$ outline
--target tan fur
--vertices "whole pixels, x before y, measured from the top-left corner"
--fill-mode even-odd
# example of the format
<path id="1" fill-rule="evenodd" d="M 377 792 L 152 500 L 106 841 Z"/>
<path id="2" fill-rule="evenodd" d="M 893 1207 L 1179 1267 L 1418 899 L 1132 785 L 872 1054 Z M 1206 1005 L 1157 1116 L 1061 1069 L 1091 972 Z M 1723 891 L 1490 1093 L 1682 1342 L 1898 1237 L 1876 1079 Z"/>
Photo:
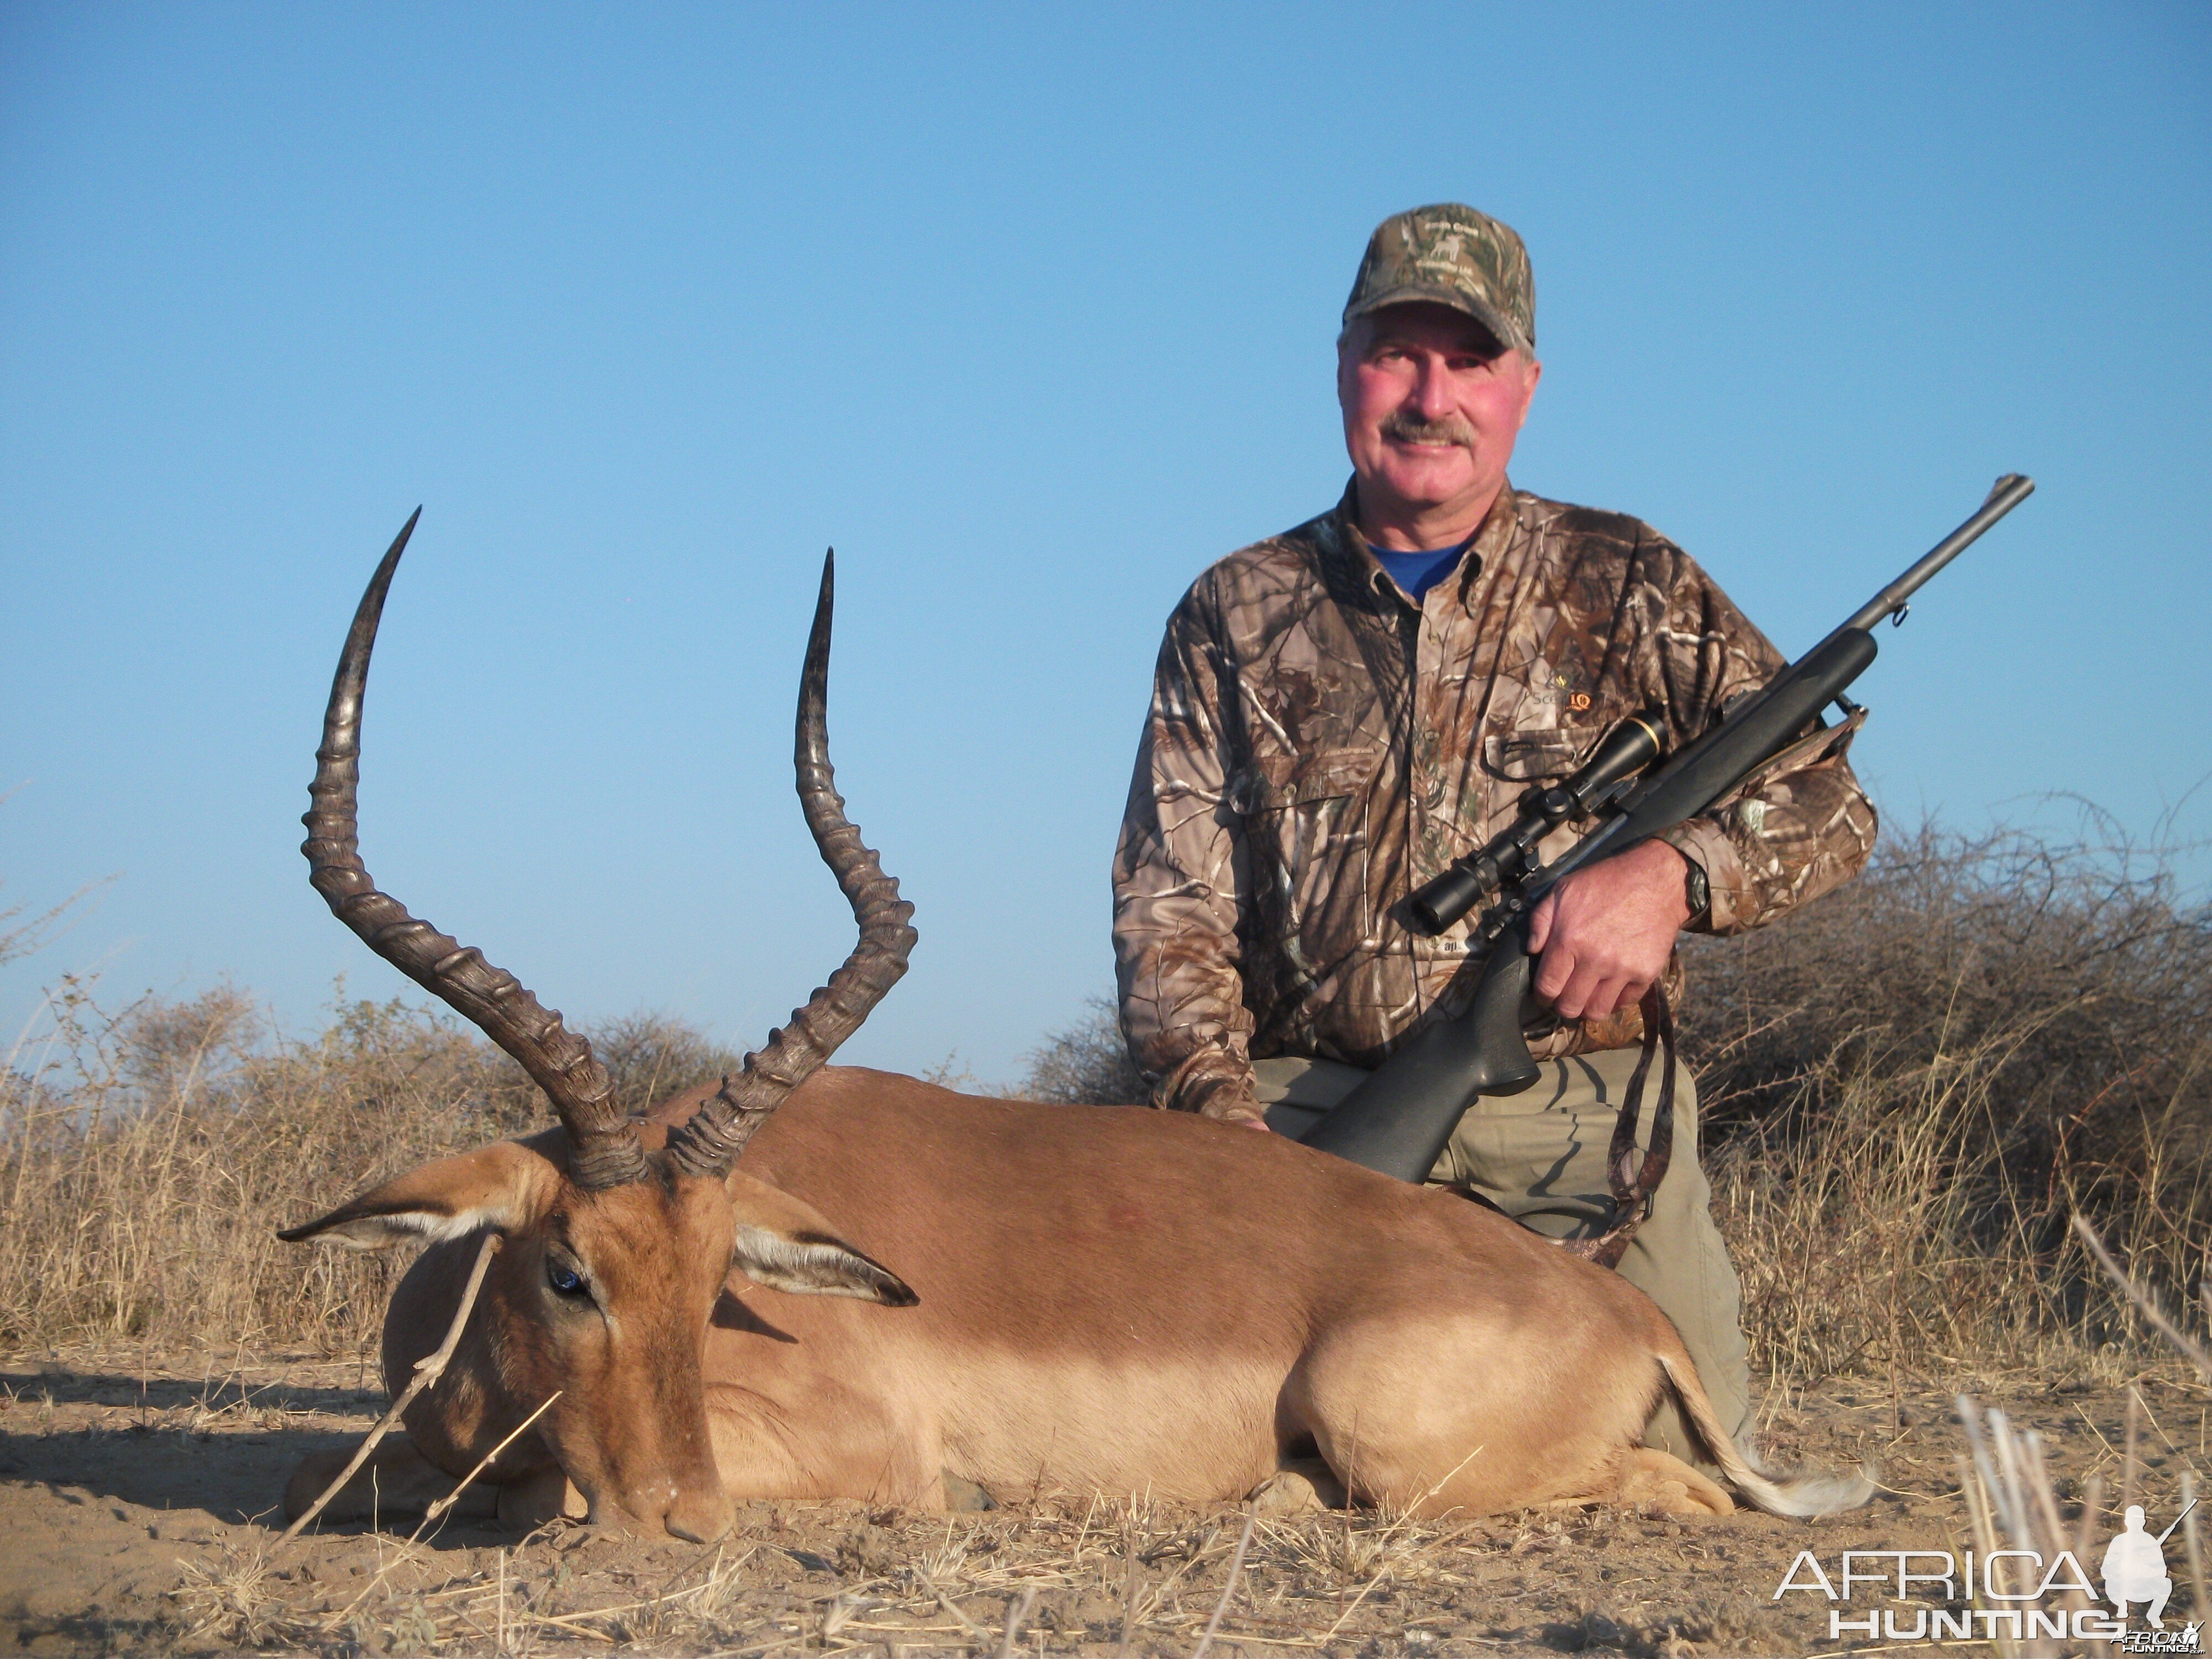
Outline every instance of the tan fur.
<path id="1" fill-rule="evenodd" d="M 811 1078 L 761 1130 L 726 1184 L 665 1177 L 586 1194 L 566 1181 L 559 1131 L 427 1165 L 289 1236 L 441 1233 L 401 1281 L 386 1322 L 386 1372 L 395 1386 L 444 1335 L 473 1247 L 437 1217 L 483 1217 L 508 1233 L 448 1375 L 408 1413 L 414 1449 L 440 1470 L 462 1473 L 556 1389 L 562 1398 L 492 1472 L 507 1483 L 566 1470 L 599 1519 L 708 1539 L 745 1498 L 846 1498 L 938 1509 L 948 1474 L 1005 1500 L 1092 1492 L 1232 1501 L 1316 1451 L 1352 1500 L 1424 1514 L 1493 1511 L 1590 1495 L 1724 1513 L 1727 1496 L 1680 1464 L 1633 1449 L 1658 1392 L 1671 1382 L 1737 1486 L 1764 1507 L 1789 1507 L 1790 1492 L 1754 1472 L 1725 1441 L 1672 1327 L 1634 1287 L 1450 1193 L 1406 1185 L 1282 1139 L 1174 1114 L 969 1098 L 899 1075 L 832 1066 Z M 827 1295 L 768 1289 L 723 1267 L 746 1238 L 801 1265 L 789 1282 Z M 587 1272 L 593 1294 L 581 1307 L 548 1289 L 549 1255 Z M 692 1107 L 678 1098 L 652 1115 L 648 1150 Z"/>

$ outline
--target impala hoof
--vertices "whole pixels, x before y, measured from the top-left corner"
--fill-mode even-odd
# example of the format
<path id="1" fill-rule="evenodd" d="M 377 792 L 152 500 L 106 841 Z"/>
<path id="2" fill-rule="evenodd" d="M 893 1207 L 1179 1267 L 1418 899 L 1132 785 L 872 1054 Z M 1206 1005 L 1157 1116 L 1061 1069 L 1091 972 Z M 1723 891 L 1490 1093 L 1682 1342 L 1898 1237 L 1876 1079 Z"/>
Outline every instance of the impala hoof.
<path id="1" fill-rule="evenodd" d="M 704 1494 L 682 1496 L 661 1516 L 662 1527 L 670 1535 L 690 1543 L 703 1545 L 714 1542 L 727 1533 L 733 1522 L 734 1509 L 729 1499 L 717 1489 L 711 1496 Z"/>

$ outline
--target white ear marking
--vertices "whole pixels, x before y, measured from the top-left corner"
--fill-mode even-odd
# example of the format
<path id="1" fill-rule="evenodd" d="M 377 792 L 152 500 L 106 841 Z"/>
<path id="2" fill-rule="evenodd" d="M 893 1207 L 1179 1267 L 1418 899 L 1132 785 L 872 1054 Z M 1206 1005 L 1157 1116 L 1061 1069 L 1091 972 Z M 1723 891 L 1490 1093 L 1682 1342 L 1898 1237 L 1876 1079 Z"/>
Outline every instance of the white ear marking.
<path id="1" fill-rule="evenodd" d="M 472 1207 L 448 1214 L 418 1209 L 354 1216 L 329 1227 L 288 1230 L 278 1236 L 290 1242 L 325 1242 L 352 1249 L 374 1252 L 415 1237 L 433 1244 L 465 1237 L 494 1223 L 492 1212 L 482 1207 Z"/>
<path id="2" fill-rule="evenodd" d="M 780 1233 L 757 1225 L 740 1224 L 736 1231 L 732 1259 L 732 1268 L 764 1286 L 793 1294 L 844 1296 L 892 1306 L 913 1306 L 919 1299 L 909 1287 L 888 1270 L 835 1239 Z"/>

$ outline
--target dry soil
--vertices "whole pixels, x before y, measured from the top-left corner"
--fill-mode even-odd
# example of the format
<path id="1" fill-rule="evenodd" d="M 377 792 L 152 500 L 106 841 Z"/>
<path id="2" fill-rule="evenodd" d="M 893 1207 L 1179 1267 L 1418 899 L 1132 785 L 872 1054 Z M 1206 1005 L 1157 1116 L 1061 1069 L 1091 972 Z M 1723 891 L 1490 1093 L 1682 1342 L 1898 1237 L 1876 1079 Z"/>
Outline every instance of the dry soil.
<path id="1" fill-rule="evenodd" d="M 799 1503 L 746 1505 L 731 1537 L 706 1549 L 622 1540 L 565 1523 L 528 1536 L 458 1521 L 410 1540 L 414 1523 L 339 1528 L 280 1547 L 276 1509 L 288 1474 L 304 1452 L 357 1439 L 384 1404 L 365 1366 L 290 1355 L 178 1357 L 106 1348 L 0 1360 L 0 1659 L 14 1652 L 599 1653 L 916 1656 L 925 1651 L 1191 1656 L 1218 1615 L 1209 1653 L 1485 1656 L 1607 1650 L 1677 1656 L 1838 1653 L 1818 1595 L 1774 1594 L 1802 1549 L 1833 1565 L 1844 1549 L 1965 1548 L 1969 1534 L 1955 1459 L 1965 1447 L 1947 1387 L 1841 1380 L 1770 1400 L 1763 1445 L 1776 1463 L 1879 1461 L 1886 1491 L 1867 1509 L 1842 1520 L 1806 1524 L 1747 1513 L 1703 1525 L 1598 1506 L 1423 1526 L 1336 1511 L 1253 1521 L 1237 1508 L 1194 1513 L 1138 1501 L 1027 1504 L 947 1516 Z M 2052 1388 L 2030 1376 L 1969 1378 L 1979 1395 L 2044 1434 L 2069 1521 L 2092 1475 L 2117 1510 L 2128 1480 L 2125 1386 Z M 2170 1374 L 2142 1378 L 2134 1494 L 2160 1528 L 2177 1510 L 2182 1474 L 2207 1468 L 2207 1391 Z M 2185 1618 L 2191 1598 L 2178 1533 L 2167 1553 Z M 2092 1517 L 2099 1544 L 2118 1523 Z"/>

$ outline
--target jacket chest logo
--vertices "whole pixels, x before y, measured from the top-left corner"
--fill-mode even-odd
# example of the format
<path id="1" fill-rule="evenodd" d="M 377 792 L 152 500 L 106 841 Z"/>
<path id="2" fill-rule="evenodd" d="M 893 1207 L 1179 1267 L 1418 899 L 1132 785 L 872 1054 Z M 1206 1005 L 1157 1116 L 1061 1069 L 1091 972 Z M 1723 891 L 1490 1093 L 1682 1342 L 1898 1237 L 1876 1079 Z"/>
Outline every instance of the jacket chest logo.
<path id="1" fill-rule="evenodd" d="M 1577 714 L 1587 712 L 1593 705 L 1593 695 L 1566 671 L 1554 668 L 1540 661 L 1534 665 L 1526 682 L 1526 698 L 1530 703 L 1557 711 Z"/>

